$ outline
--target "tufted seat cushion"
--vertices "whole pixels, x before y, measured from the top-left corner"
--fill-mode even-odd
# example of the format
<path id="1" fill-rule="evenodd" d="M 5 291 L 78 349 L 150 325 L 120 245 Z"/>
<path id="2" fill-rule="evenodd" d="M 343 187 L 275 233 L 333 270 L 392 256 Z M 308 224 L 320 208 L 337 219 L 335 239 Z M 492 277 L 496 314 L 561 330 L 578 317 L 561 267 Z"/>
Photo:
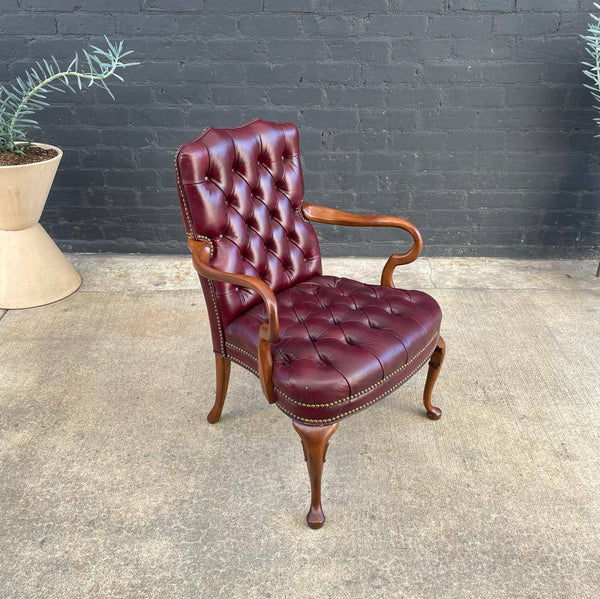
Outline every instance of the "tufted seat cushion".
<path id="1" fill-rule="evenodd" d="M 331 423 L 358 411 L 391 393 L 427 362 L 437 344 L 441 320 L 441 311 L 436 301 L 425 293 L 364 284 L 350 279 L 327 276 L 316 276 L 277 293 L 280 328 L 280 340 L 271 346 L 273 358 L 273 380 L 278 407 L 288 415 L 301 422 L 314 425 Z M 224 330 L 227 356 L 256 374 L 257 368 L 257 344 L 260 325 L 268 319 L 265 309 L 261 303 L 234 318 Z"/>

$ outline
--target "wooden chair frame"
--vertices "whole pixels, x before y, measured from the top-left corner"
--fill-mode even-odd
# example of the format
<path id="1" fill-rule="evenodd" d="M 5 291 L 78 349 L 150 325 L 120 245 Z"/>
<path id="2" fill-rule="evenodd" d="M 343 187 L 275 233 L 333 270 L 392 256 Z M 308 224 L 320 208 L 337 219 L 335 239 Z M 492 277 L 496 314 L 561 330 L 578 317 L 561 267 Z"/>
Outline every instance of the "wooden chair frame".
<path id="1" fill-rule="evenodd" d="M 270 404 L 276 401 L 272 378 L 273 363 L 270 346 L 279 340 L 279 324 L 277 300 L 274 293 L 266 283 L 255 277 L 221 271 L 210 265 L 211 249 L 207 242 L 188 238 L 188 245 L 191 251 L 194 267 L 200 276 L 250 289 L 257 293 L 265 304 L 268 320 L 259 327 L 258 362 L 259 378 L 264 395 Z M 391 227 L 405 230 L 412 236 L 413 243 L 410 249 L 402 254 L 392 254 L 384 266 L 381 277 L 381 285 L 394 288 L 393 273 L 397 266 L 411 263 L 420 255 L 423 244 L 422 236 L 416 226 L 407 220 L 398 217 L 381 215 L 360 215 L 303 202 L 302 209 L 305 218 L 319 223 L 357 227 Z M 308 468 L 311 485 L 311 506 L 307 516 L 308 525 L 312 528 L 321 528 L 325 519 L 321 504 L 321 482 L 323 465 L 329 440 L 339 426 L 337 422 L 327 426 L 308 426 L 294 420 L 292 424 L 300 436 Z M 423 398 L 428 417 L 437 421 L 441 416 L 441 410 L 432 405 L 431 399 L 434 386 L 445 356 L 445 343 L 441 336 L 430 360 Z M 213 425 L 220 419 L 228 386 L 231 360 L 216 354 L 216 396 L 214 405 L 206 419 Z"/>

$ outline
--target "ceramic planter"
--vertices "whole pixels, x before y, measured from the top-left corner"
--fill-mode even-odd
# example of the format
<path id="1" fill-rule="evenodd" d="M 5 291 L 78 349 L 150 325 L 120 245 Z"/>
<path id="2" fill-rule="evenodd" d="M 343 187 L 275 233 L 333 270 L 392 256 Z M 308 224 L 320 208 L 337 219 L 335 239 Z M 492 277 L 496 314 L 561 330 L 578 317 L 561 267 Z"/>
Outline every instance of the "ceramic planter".
<path id="1" fill-rule="evenodd" d="M 58 148 L 43 144 L 35 144 L 41 147 L 55 149 L 59 154 L 48 160 L 31 164 L 8 166 L 0 166 L 0 308 L 9 309 L 27 308 L 47 304 L 66 297 L 78 289 L 81 283 L 81 278 L 40 224 L 39 220 L 62 156 L 62 151 Z"/>

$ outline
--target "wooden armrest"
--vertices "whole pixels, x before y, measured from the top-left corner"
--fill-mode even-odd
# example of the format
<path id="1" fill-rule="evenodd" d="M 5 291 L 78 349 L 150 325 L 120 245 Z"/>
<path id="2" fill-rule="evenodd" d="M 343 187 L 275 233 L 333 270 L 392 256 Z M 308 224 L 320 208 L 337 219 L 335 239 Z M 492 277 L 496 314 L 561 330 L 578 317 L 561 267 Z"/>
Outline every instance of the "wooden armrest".
<path id="1" fill-rule="evenodd" d="M 303 202 L 302 209 L 305 216 L 310 220 L 321 223 L 348 226 L 393 227 L 406 230 L 413 237 L 413 245 L 408 251 L 402 254 L 392 254 L 385 264 L 381 277 L 381 284 L 390 287 L 394 287 L 393 280 L 393 273 L 396 266 L 410 263 L 420 255 L 423 244 L 422 236 L 416 226 L 409 221 L 398 217 L 382 215 L 362 215 L 350 213 L 331 208 Z"/>
<path id="2" fill-rule="evenodd" d="M 275 403 L 275 399 L 272 380 L 272 371 L 273 363 L 270 348 L 270 344 L 278 341 L 279 335 L 279 323 L 277 302 L 273 291 L 266 283 L 255 277 L 234 273 L 230 273 L 219 270 L 210 265 L 211 250 L 209 244 L 205 242 L 188 238 L 188 246 L 192 253 L 193 265 L 198 274 L 210 279 L 228 283 L 253 290 L 260 296 L 265 305 L 269 321 L 260 325 L 258 345 L 258 358 L 259 376 L 263 391 L 269 403 Z"/>

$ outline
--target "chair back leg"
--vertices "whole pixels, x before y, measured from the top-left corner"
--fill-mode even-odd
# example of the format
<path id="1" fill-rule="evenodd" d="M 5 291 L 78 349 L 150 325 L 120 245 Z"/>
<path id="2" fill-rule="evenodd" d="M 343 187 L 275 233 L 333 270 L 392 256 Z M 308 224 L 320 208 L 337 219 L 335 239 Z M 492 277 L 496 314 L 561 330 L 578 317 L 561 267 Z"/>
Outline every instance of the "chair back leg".
<path id="1" fill-rule="evenodd" d="M 306 518 L 309 527 L 315 529 L 321 528 L 324 524 L 325 518 L 322 508 L 321 501 L 321 486 L 322 472 L 329 440 L 336 430 L 338 426 L 337 422 L 331 425 L 316 427 L 305 425 L 293 420 L 293 426 L 301 438 L 304 454 L 308 469 L 311 486 L 311 506 Z"/>
<path id="2" fill-rule="evenodd" d="M 438 344 L 431 357 L 424 392 L 423 400 L 429 419 L 434 420 L 440 420 L 442 413 L 438 407 L 432 405 L 431 397 L 433 389 L 443 363 L 446 351 L 446 345 L 442 337 L 439 337 Z"/>
<path id="3" fill-rule="evenodd" d="M 207 417 L 209 423 L 213 424 L 219 421 L 222 411 L 228 387 L 230 373 L 231 361 L 215 353 L 216 363 L 216 395 L 213 407 Z"/>

